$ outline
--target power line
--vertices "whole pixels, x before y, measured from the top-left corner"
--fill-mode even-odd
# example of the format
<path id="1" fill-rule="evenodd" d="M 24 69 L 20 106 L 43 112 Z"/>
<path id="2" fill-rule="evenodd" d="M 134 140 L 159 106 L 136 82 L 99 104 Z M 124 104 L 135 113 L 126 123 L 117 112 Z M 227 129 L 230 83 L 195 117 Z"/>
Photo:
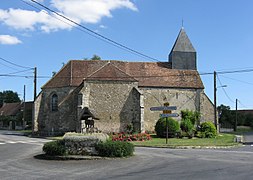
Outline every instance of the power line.
<path id="1" fill-rule="evenodd" d="M 10 64 L 17 67 L 27 69 L 33 69 L 31 67 L 27 67 L 20 65 L 17 64 L 5 59 L 1 57 L 0 56 L 0 60 L 1 60 Z"/>
<path id="2" fill-rule="evenodd" d="M 239 104 L 240 104 L 245 108 L 249 108 L 243 104 L 242 104 L 240 100 L 238 100 Z"/>
<path id="3" fill-rule="evenodd" d="M 248 82 L 244 81 L 238 79 L 232 78 L 222 75 L 222 77 L 236 81 L 250 85 L 253 85 L 253 83 Z"/>
<path id="4" fill-rule="evenodd" d="M 236 103 L 231 99 L 233 98 L 230 98 L 225 89 L 223 84 L 222 84 L 220 79 L 218 75 L 217 74 L 217 78 L 222 89 L 227 98 L 233 103 Z"/>
<path id="5" fill-rule="evenodd" d="M 114 46 L 127 51 L 136 55 L 140 56 L 144 58 L 151 59 L 149 60 L 160 62 L 159 60 L 150 56 L 144 54 L 138 51 L 128 47 L 127 46 L 117 42 L 107 37 L 96 32 L 73 20 L 55 11 L 40 3 L 35 1 L 36 0 L 29 0 L 36 4 L 51 12 L 60 17 L 74 24 L 79 27 L 81 27 L 77 29 L 83 28 L 85 31 L 82 30 L 83 32 L 87 33 L 92 36 L 104 41 Z M 23 2 L 37 9 L 39 9 L 38 8 L 28 3 L 23 0 L 20 0 Z M 57 19 L 59 20 L 58 17 Z M 64 22 L 63 20 L 62 22 Z"/>

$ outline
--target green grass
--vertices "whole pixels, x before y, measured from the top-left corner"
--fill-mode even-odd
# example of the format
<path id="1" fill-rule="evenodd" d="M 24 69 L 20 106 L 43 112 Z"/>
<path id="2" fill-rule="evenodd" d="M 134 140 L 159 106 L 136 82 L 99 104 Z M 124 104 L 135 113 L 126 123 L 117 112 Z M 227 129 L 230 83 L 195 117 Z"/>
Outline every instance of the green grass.
<path id="1" fill-rule="evenodd" d="M 253 132 L 253 129 L 251 127 L 243 126 L 239 126 L 238 125 L 237 130 L 236 132 L 229 132 L 229 134 L 239 135 L 243 135 L 245 133 L 249 132 Z"/>
<path id="2" fill-rule="evenodd" d="M 227 134 L 223 133 L 225 134 L 220 134 L 218 137 L 214 138 L 197 138 L 187 139 L 173 138 L 169 138 L 168 140 L 168 144 L 166 144 L 166 138 L 158 138 L 154 135 L 152 135 L 152 140 L 148 141 L 137 142 L 133 142 L 134 145 L 137 146 L 156 147 L 179 147 L 190 146 L 195 147 L 214 146 L 234 146 L 239 144 L 237 143 L 235 143 L 234 140 L 234 135 L 232 134 Z"/>

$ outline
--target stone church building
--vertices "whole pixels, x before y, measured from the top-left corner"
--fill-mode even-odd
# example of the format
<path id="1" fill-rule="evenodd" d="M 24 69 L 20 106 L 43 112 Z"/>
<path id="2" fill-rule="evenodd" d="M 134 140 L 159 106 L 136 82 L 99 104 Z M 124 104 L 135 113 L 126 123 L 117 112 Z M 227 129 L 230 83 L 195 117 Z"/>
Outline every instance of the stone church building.
<path id="1" fill-rule="evenodd" d="M 159 118 L 160 112 L 149 110 L 154 106 L 161 106 L 165 103 L 170 103 L 170 105 L 177 106 L 177 110 L 172 111 L 180 114 L 180 111 L 188 109 L 201 112 L 201 121 L 214 121 L 214 108 L 212 103 L 204 92 L 204 87 L 197 69 L 196 52 L 187 35 L 182 27 L 168 58 L 168 62 L 132 62 L 108 60 L 71 60 L 54 76 L 42 87 L 42 90 L 35 100 L 34 127 L 34 131 L 42 134 L 59 133 L 72 131 L 81 132 L 84 126 L 83 115 L 88 113 L 92 117 L 100 120 L 95 120 L 95 127 L 104 132 L 116 132 L 125 131 L 128 124 L 132 123 L 135 130 L 144 131 L 153 131 L 156 122 Z M 176 119 L 180 120 L 180 116 Z"/>

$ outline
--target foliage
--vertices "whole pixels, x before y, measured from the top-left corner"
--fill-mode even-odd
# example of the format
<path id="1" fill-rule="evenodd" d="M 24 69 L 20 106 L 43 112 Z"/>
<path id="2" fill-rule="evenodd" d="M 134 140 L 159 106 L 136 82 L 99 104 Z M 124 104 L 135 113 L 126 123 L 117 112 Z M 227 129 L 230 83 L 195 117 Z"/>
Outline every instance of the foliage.
<path id="1" fill-rule="evenodd" d="M 186 118 L 187 119 L 183 119 L 180 124 L 180 127 L 183 132 L 185 132 L 185 135 L 189 137 L 192 137 L 193 136 L 194 126 L 192 123 L 192 121 L 190 119 Z"/>
<path id="2" fill-rule="evenodd" d="M 155 130 L 158 137 L 166 137 L 166 118 L 160 118 L 157 122 L 155 126 Z M 178 121 L 175 120 L 171 118 L 168 118 L 167 122 L 168 124 L 168 129 L 169 137 L 175 137 L 176 135 L 176 133 L 178 133 L 180 129 Z"/>
<path id="3" fill-rule="evenodd" d="M 128 133 L 132 133 L 134 129 L 134 127 L 132 123 L 130 123 L 126 125 L 126 129 Z"/>
<path id="4" fill-rule="evenodd" d="M 66 150 L 64 145 L 64 141 L 62 140 L 58 140 L 56 141 L 52 141 L 45 143 L 43 147 L 43 151 L 44 151 L 46 155 L 55 156 L 60 156 L 65 154 Z"/>
<path id="5" fill-rule="evenodd" d="M 6 91 L 0 92 L 0 107 L 2 107 L 3 103 L 8 103 L 21 102 L 20 98 L 18 97 L 18 93 L 16 92 L 10 91 L 12 90 L 8 90 Z"/>
<path id="6" fill-rule="evenodd" d="M 93 60 L 101 60 L 101 57 L 95 54 L 94 54 L 92 58 L 90 59 Z"/>
<path id="7" fill-rule="evenodd" d="M 151 140 L 151 138 L 150 134 L 144 133 L 135 133 L 131 134 L 125 133 L 117 133 L 119 134 L 114 134 L 112 137 L 112 141 L 144 141 Z"/>
<path id="8" fill-rule="evenodd" d="M 201 123 L 200 122 L 200 112 L 196 111 L 192 111 L 187 109 L 186 110 L 182 110 L 181 113 L 182 121 L 186 119 L 190 120 L 193 125 Z"/>
<path id="9" fill-rule="evenodd" d="M 235 121 L 235 113 L 232 112 L 234 111 L 231 111 L 229 106 L 226 106 L 222 104 L 221 105 L 217 107 L 217 108 L 219 115 L 219 123 L 223 125 L 226 124 L 234 125 Z"/>
<path id="10" fill-rule="evenodd" d="M 217 107 L 219 114 L 219 123 L 223 126 L 225 127 L 231 125 L 229 126 L 233 126 L 235 125 L 236 117 L 236 111 L 234 110 L 230 110 L 230 107 L 222 104 L 223 105 L 221 105 Z M 238 111 L 237 118 L 237 125 L 240 126 L 249 126 L 253 127 L 253 115 L 251 114 L 243 114 L 239 112 Z"/>
<path id="11" fill-rule="evenodd" d="M 123 157 L 132 156 L 134 151 L 134 145 L 128 142 L 114 141 L 107 141 L 103 143 L 103 142 L 98 143 L 95 148 L 98 152 L 99 156 L 108 157 Z"/>
<path id="12" fill-rule="evenodd" d="M 203 122 L 200 126 L 200 131 L 198 136 L 202 138 L 215 138 L 217 135 L 217 131 L 214 124 L 211 122 Z"/>

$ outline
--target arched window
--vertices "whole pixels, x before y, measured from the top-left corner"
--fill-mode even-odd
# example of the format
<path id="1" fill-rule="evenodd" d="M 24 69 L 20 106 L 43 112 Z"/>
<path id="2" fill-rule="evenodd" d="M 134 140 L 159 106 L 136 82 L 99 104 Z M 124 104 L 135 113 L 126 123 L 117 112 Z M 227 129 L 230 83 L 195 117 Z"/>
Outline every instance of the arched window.
<path id="1" fill-rule="evenodd" d="M 54 111 L 58 111 L 58 96 L 55 94 L 52 95 L 51 104 L 51 110 Z"/>

